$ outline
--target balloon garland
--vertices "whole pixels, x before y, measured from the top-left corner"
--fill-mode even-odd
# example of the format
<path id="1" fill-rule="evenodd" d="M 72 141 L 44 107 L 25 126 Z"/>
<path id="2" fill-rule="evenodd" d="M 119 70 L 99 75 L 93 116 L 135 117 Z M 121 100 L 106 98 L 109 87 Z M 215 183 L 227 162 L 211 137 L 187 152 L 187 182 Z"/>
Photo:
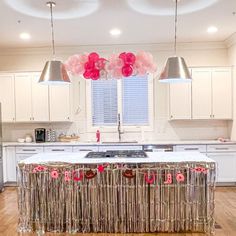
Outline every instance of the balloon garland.
<path id="1" fill-rule="evenodd" d="M 136 55 L 131 52 L 123 52 L 119 54 L 114 54 L 110 55 L 108 59 L 99 56 L 99 54 L 95 52 L 88 54 L 77 54 L 69 57 L 67 61 L 64 63 L 67 71 L 73 75 L 82 76 L 86 79 L 98 80 L 99 79 L 107 79 L 114 78 L 119 79 L 124 77 L 128 77 L 136 75 L 143 76 L 148 73 L 153 73 L 157 71 L 157 66 L 154 61 L 151 53 L 143 51 L 139 51 Z"/>

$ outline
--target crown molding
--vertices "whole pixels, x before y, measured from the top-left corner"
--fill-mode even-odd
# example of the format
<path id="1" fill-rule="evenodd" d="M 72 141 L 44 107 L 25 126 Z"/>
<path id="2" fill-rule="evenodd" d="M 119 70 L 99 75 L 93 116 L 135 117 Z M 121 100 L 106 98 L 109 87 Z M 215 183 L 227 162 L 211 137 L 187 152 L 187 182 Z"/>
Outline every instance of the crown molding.
<path id="1" fill-rule="evenodd" d="M 228 37 L 225 41 L 225 44 L 227 47 L 228 48 L 234 45 L 235 43 L 236 45 L 236 32 L 234 33 Z"/>
<path id="2" fill-rule="evenodd" d="M 112 52 L 117 53 L 123 51 L 136 51 L 143 50 L 152 52 L 165 51 L 169 52 L 173 51 L 173 43 L 159 43 L 155 44 L 128 44 L 106 45 L 92 45 L 70 46 L 56 46 L 56 53 L 58 56 L 63 55 L 72 55 L 72 54 L 96 51 L 100 53 L 110 53 Z M 0 56 L 13 55 L 51 55 L 51 47 L 45 46 L 39 47 L 22 47 L 10 48 L 0 47 Z M 177 50 L 181 51 L 190 50 L 205 50 L 222 49 L 226 49 L 226 45 L 225 42 L 186 42 L 182 43 L 177 43 Z"/>

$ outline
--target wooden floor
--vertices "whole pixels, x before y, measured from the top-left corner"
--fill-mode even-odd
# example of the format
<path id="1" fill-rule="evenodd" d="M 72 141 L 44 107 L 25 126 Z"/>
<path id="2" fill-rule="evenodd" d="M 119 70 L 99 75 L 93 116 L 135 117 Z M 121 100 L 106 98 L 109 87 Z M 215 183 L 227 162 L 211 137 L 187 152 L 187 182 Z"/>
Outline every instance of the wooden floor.
<path id="1" fill-rule="evenodd" d="M 225 188 L 217 188 L 216 195 L 216 220 L 217 224 L 222 228 L 220 229 L 216 229 L 216 236 L 236 236 L 236 187 L 231 187 Z M 17 194 L 15 188 L 11 187 L 12 188 L 6 188 L 4 192 L 0 194 L 0 236 L 14 236 L 19 235 L 16 230 L 17 224 Z M 157 234 L 137 234 L 140 236 L 145 236 L 149 235 L 154 236 L 156 235 L 161 236 L 165 236 L 169 235 L 174 236 L 201 236 L 206 234 L 163 234 L 159 233 Z M 134 234 L 99 234 L 99 236 L 106 236 L 110 235 L 117 236 L 134 236 Z M 71 234 L 62 234 L 48 233 L 44 236 L 68 236 Z M 72 234 L 78 236 L 94 236 L 98 234 Z M 31 236 L 36 235 L 32 233 L 19 234 L 25 236 Z"/>

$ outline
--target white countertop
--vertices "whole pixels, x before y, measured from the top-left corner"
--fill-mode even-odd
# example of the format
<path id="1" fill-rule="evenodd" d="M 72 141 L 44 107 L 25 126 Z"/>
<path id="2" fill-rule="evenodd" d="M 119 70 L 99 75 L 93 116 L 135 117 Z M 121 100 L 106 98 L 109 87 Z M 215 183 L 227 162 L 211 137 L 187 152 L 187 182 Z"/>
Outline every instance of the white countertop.
<path id="1" fill-rule="evenodd" d="M 174 162 L 178 163 L 183 162 L 205 162 L 203 163 L 210 162 L 216 162 L 205 155 L 198 152 L 164 152 L 158 153 L 160 152 L 147 153 L 148 157 L 146 158 L 101 158 L 93 159 L 85 158 L 85 155 L 89 152 L 85 152 L 73 153 L 69 152 L 67 153 L 42 153 L 36 154 L 30 157 L 19 162 L 19 163 L 30 164 L 39 164 L 51 162 L 63 162 L 67 163 L 88 164 L 111 163 L 164 163 L 168 162 L 169 163 Z"/>
<path id="2" fill-rule="evenodd" d="M 162 141 L 156 140 L 158 141 L 149 141 L 134 143 L 122 143 L 116 142 L 118 143 L 113 142 L 107 143 L 85 142 L 55 142 L 35 143 L 36 142 L 29 143 L 9 142 L 3 142 L 3 147 L 10 146 L 69 146 L 96 145 L 110 146 L 123 145 L 131 146 L 134 145 L 200 145 L 219 144 L 236 144 L 236 141 L 222 142 L 221 142 L 217 140 L 193 140 L 177 141 L 179 140 L 173 141 Z"/>

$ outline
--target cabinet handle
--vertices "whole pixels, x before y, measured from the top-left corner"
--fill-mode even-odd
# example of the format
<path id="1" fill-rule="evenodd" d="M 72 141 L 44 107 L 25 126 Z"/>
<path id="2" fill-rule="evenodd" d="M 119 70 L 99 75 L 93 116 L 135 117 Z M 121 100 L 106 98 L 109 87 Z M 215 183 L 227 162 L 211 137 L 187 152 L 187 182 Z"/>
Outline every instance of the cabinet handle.
<path id="1" fill-rule="evenodd" d="M 15 121 L 15 118 L 12 118 L 13 121 Z"/>
<path id="2" fill-rule="evenodd" d="M 173 116 L 173 115 L 171 115 L 170 117 L 172 120 Z"/>
<path id="3" fill-rule="evenodd" d="M 213 118 L 216 116 L 212 115 Z"/>
<path id="4" fill-rule="evenodd" d="M 94 150 L 86 149 L 80 149 L 77 151 L 92 151 Z"/>
<path id="5" fill-rule="evenodd" d="M 32 120 L 34 120 L 34 117 L 32 117 Z"/>
<path id="6" fill-rule="evenodd" d="M 37 150 L 33 149 L 22 149 L 22 151 L 27 151 L 25 152 L 32 151 L 33 152 Z"/>
<path id="7" fill-rule="evenodd" d="M 199 148 L 186 148 L 183 150 L 199 150 Z"/>
<path id="8" fill-rule="evenodd" d="M 217 147 L 214 149 L 219 150 L 228 150 L 230 148 L 225 148 L 221 147 L 223 148 L 217 148 Z"/>
<path id="9" fill-rule="evenodd" d="M 50 151 L 66 151 L 63 149 L 53 149 Z"/>
<path id="10" fill-rule="evenodd" d="M 67 117 L 67 120 L 70 120 L 70 117 Z"/>

